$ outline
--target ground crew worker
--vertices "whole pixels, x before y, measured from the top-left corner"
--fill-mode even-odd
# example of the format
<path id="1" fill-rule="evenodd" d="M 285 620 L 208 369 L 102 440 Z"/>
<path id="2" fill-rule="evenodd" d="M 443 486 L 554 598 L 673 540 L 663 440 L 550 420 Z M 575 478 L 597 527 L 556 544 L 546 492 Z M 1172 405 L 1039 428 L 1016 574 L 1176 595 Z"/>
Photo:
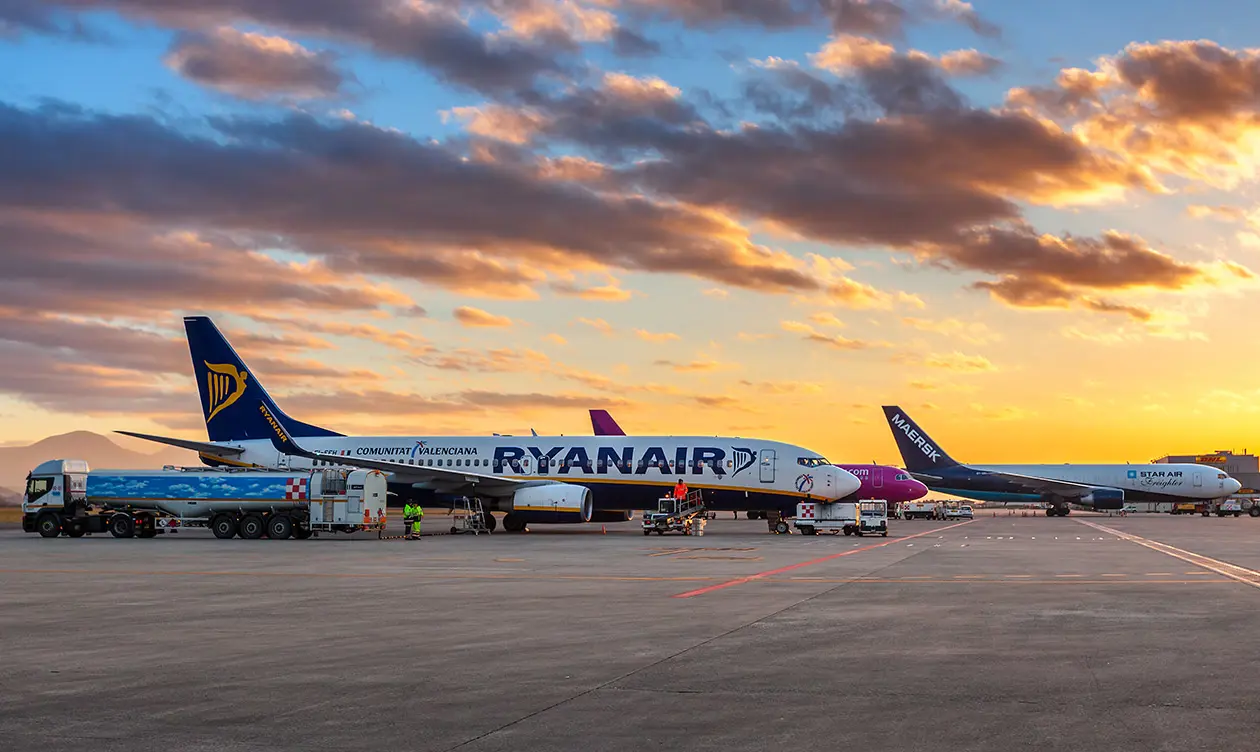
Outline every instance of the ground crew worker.
<path id="1" fill-rule="evenodd" d="M 675 486 L 673 494 L 675 499 L 680 500 L 685 500 L 688 493 L 688 487 L 684 480 L 680 478 L 676 486 Z"/>
<path id="2" fill-rule="evenodd" d="M 404 539 L 411 539 L 413 524 L 416 517 L 417 505 L 409 501 L 404 505 Z"/>
<path id="3" fill-rule="evenodd" d="M 414 513 L 415 513 L 412 525 L 414 539 L 420 539 L 421 535 L 421 529 L 422 519 L 424 515 L 422 505 L 416 504 L 414 508 Z"/>

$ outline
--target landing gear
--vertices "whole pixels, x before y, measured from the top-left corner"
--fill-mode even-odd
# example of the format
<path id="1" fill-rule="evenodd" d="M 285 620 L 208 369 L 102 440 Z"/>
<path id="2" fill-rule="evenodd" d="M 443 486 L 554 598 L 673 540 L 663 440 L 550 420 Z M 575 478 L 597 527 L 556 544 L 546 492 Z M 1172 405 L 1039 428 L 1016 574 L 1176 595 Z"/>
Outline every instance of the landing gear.
<path id="1" fill-rule="evenodd" d="M 1070 513 L 1070 508 L 1063 506 L 1051 506 L 1046 509 L 1045 513 L 1047 517 L 1053 517 L 1058 516 L 1067 517 Z"/>
<path id="2" fill-rule="evenodd" d="M 493 533 L 497 527 L 497 521 L 493 514 L 489 511 L 485 511 L 483 514 L 484 524 L 487 531 Z"/>
<path id="3" fill-rule="evenodd" d="M 526 531 L 527 527 L 524 518 L 515 513 L 509 513 L 504 516 L 502 523 L 505 531 L 517 533 Z"/>

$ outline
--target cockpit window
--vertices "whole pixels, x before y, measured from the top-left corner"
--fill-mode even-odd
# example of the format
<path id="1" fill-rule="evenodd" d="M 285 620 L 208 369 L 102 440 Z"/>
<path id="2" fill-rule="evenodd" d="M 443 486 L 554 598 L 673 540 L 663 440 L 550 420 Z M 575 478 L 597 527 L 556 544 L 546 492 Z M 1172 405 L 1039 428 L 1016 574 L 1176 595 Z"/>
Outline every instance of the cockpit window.
<path id="1" fill-rule="evenodd" d="M 903 473 L 897 473 L 895 476 L 895 480 L 899 481 L 903 481 L 910 480 L 910 475 Z"/>
<path id="2" fill-rule="evenodd" d="M 830 464 L 825 458 L 817 457 L 800 457 L 798 460 L 798 464 L 806 467 L 815 467 L 824 466 Z"/>

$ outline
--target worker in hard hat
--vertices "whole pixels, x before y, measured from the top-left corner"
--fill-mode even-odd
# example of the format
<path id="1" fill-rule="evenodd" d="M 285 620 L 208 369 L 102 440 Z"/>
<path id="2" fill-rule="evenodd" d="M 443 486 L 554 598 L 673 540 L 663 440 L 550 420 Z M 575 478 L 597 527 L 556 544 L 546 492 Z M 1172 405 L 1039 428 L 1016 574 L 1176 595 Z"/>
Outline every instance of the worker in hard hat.
<path id="1" fill-rule="evenodd" d="M 674 489 L 673 494 L 674 498 L 678 500 L 685 500 L 688 493 L 688 487 L 684 480 L 680 478 Z"/>

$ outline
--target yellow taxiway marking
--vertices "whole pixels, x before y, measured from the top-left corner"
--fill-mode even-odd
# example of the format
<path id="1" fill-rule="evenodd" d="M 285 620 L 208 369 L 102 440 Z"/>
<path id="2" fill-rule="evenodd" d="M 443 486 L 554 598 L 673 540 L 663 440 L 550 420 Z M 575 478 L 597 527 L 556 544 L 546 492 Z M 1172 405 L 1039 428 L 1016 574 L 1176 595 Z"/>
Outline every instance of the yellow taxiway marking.
<path id="1" fill-rule="evenodd" d="M 1127 577 L 1127 574 L 1119 573 L 1105 573 L 1099 576 L 1106 577 Z"/>
<path id="2" fill-rule="evenodd" d="M 523 562 L 526 560 L 522 558 L 496 558 L 495 561 L 498 562 Z"/>
<path id="3" fill-rule="evenodd" d="M 1129 533 L 1113 529 L 1085 520 L 1077 519 L 1078 522 L 1103 532 L 1108 533 L 1150 549 L 1212 571 L 1236 581 L 1260 589 L 1260 571 L 1250 569 L 1215 559 L 1210 557 Z"/>
<path id="4" fill-rule="evenodd" d="M 1017 579 L 1029 579 L 1033 577 L 1033 575 L 1021 574 L 1009 574 L 1004 576 L 1007 578 Z"/>
<path id="5" fill-rule="evenodd" d="M 1084 576 L 1080 574 L 1059 574 L 1054 576 L 1057 578 L 1081 578 Z"/>

